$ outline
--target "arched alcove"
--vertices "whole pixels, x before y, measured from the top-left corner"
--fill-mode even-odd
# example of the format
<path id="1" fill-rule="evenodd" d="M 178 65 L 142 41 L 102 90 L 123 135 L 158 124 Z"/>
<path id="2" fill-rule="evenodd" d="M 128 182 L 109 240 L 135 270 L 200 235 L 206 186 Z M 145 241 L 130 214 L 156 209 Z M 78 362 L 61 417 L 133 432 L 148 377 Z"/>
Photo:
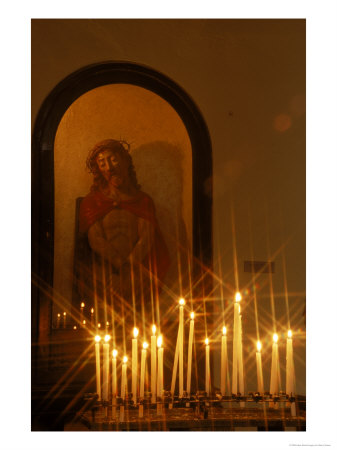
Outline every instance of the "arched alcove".
<path id="1" fill-rule="evenodd" d="M 42 105 L 34 127 L 32 147 L 32 271 L 33 279 L 32 302 L 33 341 L 38 340 L 51 329 L 51 301 L 53 294 L 55 259 L 55 207 L 56 181 L 57 174 L 55 170 L 55 139 L 59 125 L 71 105 L 87 93 L 101 87 L 118 85 L 138 87 L 151 93 L 166 102 L 179 118 L 187 133 L 191 152 L 191 192 L 190 196 L 192 204 L 188 206 L 191 216 L 191 222 L 188 226 L 193 256 L 210 265 L 212 260 L 212 157 L 210 137 L 204 120 L 198 108 L 186 92 L 173 81 L 164 75 L 150 68 L 133 63 L 119 62 L 106 62 L 86 67 L 70 75 L 55 87 Z M 145 150 L 152 151 L 147 141 Z M 165 153 L 165 138 L 161 147 Z M 140 141 L 138 149 L 145 143 Z M 160 142 L 158 136 L 155 141 Z"/>

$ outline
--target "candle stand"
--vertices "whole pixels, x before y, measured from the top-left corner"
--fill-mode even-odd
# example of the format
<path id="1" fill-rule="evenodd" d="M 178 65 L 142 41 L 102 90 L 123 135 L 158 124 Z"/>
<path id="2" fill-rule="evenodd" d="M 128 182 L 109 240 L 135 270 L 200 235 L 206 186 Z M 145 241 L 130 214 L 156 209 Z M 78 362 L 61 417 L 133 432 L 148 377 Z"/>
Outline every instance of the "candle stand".
<path id="1" fill-rule="evenodd" d="M 165 391 L 162 399 L 158 399 L 156 403 L 151 403 L 151 394 L 147 391 L 144 398 L 135 404 L 130 395 L 123 399 L 117 396 L 114 405 L 110 402 L 97 402 L 97 395 L 91 394 L 96 400 L 91 406 L 91 411 L 85 410 L 79 419 L 85 426 L 92 430 L 126 431 L 130 430 L 155 431 L 200 431 L 217 430 L 239 431 L 245 429 L 258 431 L 277 430 L 281 431 L 292 430 L 304 431 L 306 427 L 305 410 L 305 398 L 297 397 L 290 397 L 284 393 L 274 396 L 267 393 L 262 394 L 251 392 L 247 395 L 243 396 L 239 394 L 223 396 L 219 393 L 207 396 L 205 392 L 200 391 L 193 395 L 180 397 L 177 395 L 172 398 L 171 393 Z M 293 402 L 296 404 L 295 415 L 292 409 L 286 405 Z M 161 405 L 161 414 L 157 414 L 157 405 Z M 245 408 L 240 408 L 240 402 L 245 402 Z M 269 408 L 270 405 L 278 404 L 278 408 Z M 138 414 L 141 407 L 142 415 Z M 113 414 L 113 406 L 115 410 Z"/>

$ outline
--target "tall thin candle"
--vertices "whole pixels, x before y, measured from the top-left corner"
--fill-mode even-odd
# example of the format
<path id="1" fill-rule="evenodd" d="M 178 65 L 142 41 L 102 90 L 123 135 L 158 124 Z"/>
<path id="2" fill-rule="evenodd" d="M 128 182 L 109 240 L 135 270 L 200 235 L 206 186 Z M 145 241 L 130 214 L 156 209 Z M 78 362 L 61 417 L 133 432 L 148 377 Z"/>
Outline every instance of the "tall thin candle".
<path id="1" fill-rule="evenodd" d="M 293 351 L 292 334 L 291 330 L 288 330 L 287 344 L 286 353 L 286 392 L 289 396 L 294 395 L 294 370 Z"/>
<path id="2" fill-rule="evenodd" d="M 117 395 L 117 355 L 118 353 L 116 349 L 115 348 L 112 352 L 112 396 L 114 399 Z"/>
<path id="3" fill-rule="evenodd" d="M 262 358 L 261 351 L 262 346 L 260 341 L 258 341 L 257 344 L 256 360 L 257 370 L 257 391 L 261 394 L 259 395 L 263 395 L 264 390 L 263 381 L 262 362 Z"/>
<path id="4" fill-rule="evenodd" d="M 110 335 L 105 335 L 104 339 L 103 348 L 103 374 L 102 395 L 102 400 L 107 402 L 109 398 L 108 394 L 109 388 L 109 359 L 110 347 L 109 343 L 110 339 Z"/>
<path id="5" fill-rule="evenodd" d="M 84 311 L 85 303 L 83 302 L 81 302 L 80 309 L 80 323 L 82 323 L 84 318 L 83 315 L 84 315 Z"/>
<path id="6" fill-rule="evenodd" d="M 137 337 L 139 333 L 139 330 L 135 327 L 133 330 L 133 334 L 134 338 L 132 340 L 132 397 L 134 402 L 136 403 L 137 399 L 137 392 L 138 364 L 138 346 Z"/>
<path id="7" fill-rule="evenodd" d="M 143 343 L 143 347 L 141 355 L 141 363 L 140 382 L 140 399 L 143 399 L 144 397 L 145 374 L 146 363 L 146 360 L 148 344 L 149 343 L 145 342 Z"/>
<path id="8" fill-rule="evenodd" d="M 239 329 L 239 311 L 240 307 L 239 303 L 241 300 L 241 295 L 238 291 L 235 296 L 234 309 L 234 315 L 233 338 L 233 353 L 232 376 L 232 393 L 237 395 L 238 388 L 237 390 L 238 372 L 238 351 Z"/>
<path id="9" fill-rule="evenodd" d="M 163 388 L 164 384 L 163 375 L 163 349 L 162 345 L 163 341 L 162 336 L 159 336 L 157 341 L 158 353 L 158 372 L 157 393 L 157 399 L 159 398 L 161 403 L 163 400 Z M 162 403 L 158 404 L 157 405 L 157 412 L 158 414 L 162 414 Z"/>
<path id="10" fill-rule="evenodd" d="M 227 334 L 226 336 L 227 330 L 225 326 L 223 328 L 223 332 L 221 344 L 221 394 L 224 396 L 226 392 L 226 383 L 227 367 L 228 363 L 227 358 Z"/>
<path id="11" fill-rule="evenodd" d="M 98 401 L 102 400 L 101 399 L 101 384 L 100 365 L 100 344 L 101 338 L 98 334 L 95 337 L 95 346 L 96 366 L 96 391 L 98 395 Z"/>
<path id="12" fill-rule="evenodd" d="M 278 336 L 276 333 L 273 335 L 272 356 L 271 374 L 270 387 L 270 395 L 274 395 L 278 394 L 279 389 L 278 370 L 279 370 L 278 363 Z M 277 408 L 278 407 L 278 403 L 274 405 L 272 402 L 269 406 Z"/>
<path id="13" fill-rule="evenodd" d="M 63 312 L 63 327 L 65 330 L 66 326 L 66 316 L 67 316 L 66 312 Z"/>
<path id="14" fill-rule="evenodd" d="M 205 350 L 206 354 L 205 363 L 205 389 L 206 395 L 209 395 L 210 391 L 210 355 L 209 344 L 209 340 L 207 337 L 205 340 Z"/>
<path id="15" fill-rule="evenodd" d="M 187 394 L 190 395 L 191 387 L 191 378 L 192 358 L 192 350 L 194 334 L 194 312 L 192 312 L 190 316 L 191 317 L 190 324 L 189 336 L 188 351 L 188 356 L 187 377 L 187 386 L 186 391 L 187 389 Z"/>
<path id="16" fill-rule="evenodd" d="M 184 379 L 183 381 L 184 375 L 184 366 L 183 368 L 184 360 L 183 356 L 184 352 L 184 309 L 185 301 L 182 297 L 179 301 L 179 328 L 180 332 L 179 339 L 179 397 L 183 397 Z"/>
<path id="17" fill-rule="evenodd" d="M 156 334 L 156 326 L 152 325 L 151 347 L 151 402 L 154 403 L 156 402 L 156 369 L 157 371 L 156 362 L 157 341 Z"/>
<path id="18" fill-rule="evenodd" d="M 244 383 L 243 362 L 243 356 L 242 335 L 242 317 L 240 313 L 240 306 L 239 308 L 239 328 L 238 349 L 238 365 L 239 385 L 239 390 L 242 396 L 243 394 L 244 396 Z M 244 406 L 241 401 L 240 406 Z"/>
<path id="19" fill-rule="evenodd" d="M 128 359 L 127 356 L 124 356 L 123 358 L 122 371 L 121 390 L 121 397 L 124 401 L 125 400 L 127 387 L 127 363 Z"/>

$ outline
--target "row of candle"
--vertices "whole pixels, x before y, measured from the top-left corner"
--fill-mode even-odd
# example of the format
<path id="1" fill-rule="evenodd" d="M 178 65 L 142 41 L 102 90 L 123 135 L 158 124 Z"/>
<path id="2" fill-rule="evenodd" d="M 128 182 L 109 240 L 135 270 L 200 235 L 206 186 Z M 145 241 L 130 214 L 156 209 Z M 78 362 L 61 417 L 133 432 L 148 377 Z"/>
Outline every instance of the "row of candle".
<path id="1" fill-rule="evenodd" d="M 162 398 L 163 388 L 163 346 L 162 335 L 157 340 L 155 324 L 153 326 L 151 340 L 151 402 L 156 403 L 156 395 Z M 294 394 L 294 372 L 292 338 L 292 334 L 289 329 L 287 341 L 286 380 L 286 394 Z M 278 393 L 279 389 L 278 337 L 276 332 L 273 337 L 270 392 L 273 396 Z M 132 397 L 136 402 L 138 387 L 138 329 L 134 327 L 134 337 L 132 341 Z M 109 358 L 110 351 L 109 347 L 110 335 L 105 335 L 103 349 L 103 400 L 108 400 Z M 228 364 L 226 327 L 223 327 L 223 333 L 221 343 L 221 394 L 225 396 L 226 388 L 226 377 Z M 188 349 L 187 379 L 186 390 L 190 396 L 191 380 L 192 347 L 194 332 L 194 313 L 191 313 L 190 329 Z M 258 340 L 256 354 L 257 376 L 257 388 L 260 393 L 264 393 L 261 350 L 263 345 Z M 209 338 L 205 339 L 205 393 L 210 394 L 210 349 Z M 144 342 L 141 357 L 141 368 L 139 398 L 144 398 L 144 387 L 145 371 L 148 343 Z M 95 338 L 96 342 L 96 369 L 97 391 L 100 399 L 100 355 L 99 344 L 101 338 L 98 334 Z M 171 394 L 174 395 L 178 358 L 181 348 L 180 344 L 181 332 L 181 327 L 178 335 L 171 387 Z M 117 396 L 117 387 L 116 364 L 117 350 L 112 350 L 112 395 Z M 125 398 L 127 381 L 126 374 L 128 357 L 124 356 L 122 370 L 121 397 Z M 182 396 L 180 389 L 184 384 L 179 382 L 179 395 Z M 244 390 L 240 384 L 240 391 L 243 395 Z"/>

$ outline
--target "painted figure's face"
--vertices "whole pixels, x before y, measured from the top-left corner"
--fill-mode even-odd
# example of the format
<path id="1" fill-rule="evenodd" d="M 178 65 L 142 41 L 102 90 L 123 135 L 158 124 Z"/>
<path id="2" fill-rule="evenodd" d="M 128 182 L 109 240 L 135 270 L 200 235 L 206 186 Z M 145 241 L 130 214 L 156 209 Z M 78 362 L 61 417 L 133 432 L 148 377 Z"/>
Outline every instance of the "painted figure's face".
<path id="1" fill-rule="evenodd" d="M 128 165 L 124 158 L 118 153 L 111 150 L 104 150 L 97 155 L 96 161 L 99 169 L 105 179 L 111 184 L 117 187 L 121 186 L 127 179 L 128 171 Z"/>

